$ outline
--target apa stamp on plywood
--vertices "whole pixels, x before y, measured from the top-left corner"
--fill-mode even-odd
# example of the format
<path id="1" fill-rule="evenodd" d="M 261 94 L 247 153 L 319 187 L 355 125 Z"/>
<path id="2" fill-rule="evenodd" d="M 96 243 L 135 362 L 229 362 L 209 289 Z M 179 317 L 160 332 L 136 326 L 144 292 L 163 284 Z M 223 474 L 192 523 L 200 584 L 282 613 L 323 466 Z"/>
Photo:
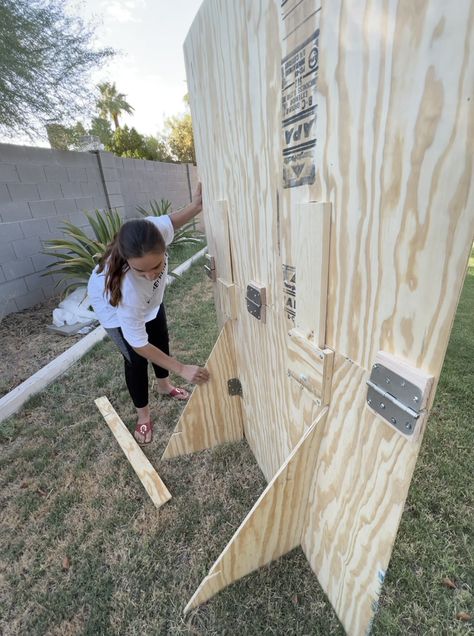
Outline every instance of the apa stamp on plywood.
<path id="1" fill-rule="evenodd" d="M 282 123 L 283 145 L 283 182 L 284 188 L 294 187 L 306 184 L 312 184 L 315 180 L 315 172 L 314 151 L 316 144 L 316 122 L 317 112 L 316 95 L 319 64 L 319 28 L 312 35 L 283 59 L 281 64 L 282 84 Z"/>
<path id="2" fill-rule="evenodd" d="M 289 265 L 282 265 L 283 273 L 283 287 L 284 309 L 285 314 L 288 320 L 290 320 L 294 326 L 296 311 L 296 268 Z"/>

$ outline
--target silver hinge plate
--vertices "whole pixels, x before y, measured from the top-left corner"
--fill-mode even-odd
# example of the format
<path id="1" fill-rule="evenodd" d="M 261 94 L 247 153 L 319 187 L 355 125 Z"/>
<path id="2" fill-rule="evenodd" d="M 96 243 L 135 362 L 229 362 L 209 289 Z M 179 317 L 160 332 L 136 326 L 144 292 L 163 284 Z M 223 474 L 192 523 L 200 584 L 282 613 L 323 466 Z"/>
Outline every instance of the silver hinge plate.
<path id="1" fill-rule="evenodd" d="M 401 432 L 407 435 L 412 435 L 420 415 L 420 408 L 423 396 L 420 388 L 396 373 L 380 364 L 373 364 L 371 375 L 368 381 L 367 404 L 376 412 Z"/>
<path id="2" fill-rule="evenodd" d="M 228 380 L 227 385 L 228 383 L 228 391 L 229 395 L 234 396 L 238 396 L 242 397 L 243 394 L 242 387 L 240 380 L 237 378 L 233 378 Z"/>

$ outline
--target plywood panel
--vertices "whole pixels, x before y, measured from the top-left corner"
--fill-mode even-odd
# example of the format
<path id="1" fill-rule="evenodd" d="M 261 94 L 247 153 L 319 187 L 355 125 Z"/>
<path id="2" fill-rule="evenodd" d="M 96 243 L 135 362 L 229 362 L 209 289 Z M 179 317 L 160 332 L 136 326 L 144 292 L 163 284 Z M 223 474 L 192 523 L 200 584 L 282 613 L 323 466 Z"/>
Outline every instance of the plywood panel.
<path id="1" fill-rule="evenodd" d="M 308 488 L 308 483 L 311 478 L 321 439 L 321 431 L 328 412 L 324 409 L 302 438 L 260 497 L 191 599 L 185 609 L 187 611 L 206 601 L 226 586 L 286 553 L 299 545 L 306 511 Z"/>
<path id="2" fill-rule="evenodd" d="M 422 440 L 407 440 L 366 408 L 366 380 L 378 351 L 386 351 L 438 380 L 474 234 L 472 189 L 474 60 L 472 42 L 474 5 L 468 0 L 459 0 L 454 11 L 444 2 L 341 0 L 321 3 L 313 0 L 255 1 L 206 0 L 187 38 L 185 49 L 198 159 L 206 198 L 228 201 L 232 269 L 237 293 L 234 332 L 237 370 L 245 393 L 242 404 L 245 435 L 266 478 L 271 481 L 318 413 L 314 395 L 288 378 L 288 361 L 291 351 L 289 332 L 295 327 L 318 331 L 317 346 L 335 351 L 336 366 L 324 435 L 311 485 L 303 542 L 305 553 L 349 634 L 364 633 L 371 621 Z M 269 293 L 264 326 L 247 314 L 243 294 L 250 279 L 260 282 Z M 318 237 L 327 236 L 327 226 L 318 229 L 315 217 L 303 217 L 318 201 L 330 214 L 330 240 L 317 251 Z M 283 277 L 296 275 L 296 316 L 284 309 L 289 292 Z M 324 284 L 324 263 L 329 264 L 326 310 L 320 297 Z M 210 204 L 207 228 L 211 231 L 217 217 Z M 220 575 L 213 573 L 210 580 L 215 586 Z"/>
<path id="3" fill-rule="evenodd" d="M 364 634 L 374 613 L 421 442 L 405 439 L 365 407 L 367 373 L 382 348 L 438 380 L 461 287 L 474 230 L 472 191 L 469 184 L 472 174 L 473 118 L 469 99 L 473 91 L 472 2 L 457 2 L 455 12 L 441 1 L 416 5 L 402 1 L 385 4 L 326 2 L 321 13 L 319 128 L 319 165 L 323 198 L 333 202 L 330 254 L 327 345 L 336 350 L 338 359 L 326 432 L 313 482 L 314 505 L 310 508 L 303 546 L 305 553 L 349 634 Z"/>
<path id="4" fill-rule="evenodd" d="M 211 379 L 205 384 L 196 386 L 183 412 L 163 454 L 163 459 L 171 458 L 176 456 L 214 447 L 225 442 L 237 441 L 243 438 L 243 430 L 241 400 L 240 396 L 230 396 L 228 390 L 228 380 L 238 377 L 236 370 L 232 321 L 227 321 L 224 326 L 206 364 Z"/>
<path id="5" fill-rule="evenodd" d="M 379 349 L 396 354 L 431 373 L 439 373 L 450 332 L 453 313 L 466 266 L 466 255 L 473 238 L 472 197 L 472 93 L 473 89 L 472 20 L 473 3 L 468 0 L 456 2 L 456 9 L 441 1 L 416 3 L 403 0 L 386 3 L 348 2 L 325 2 L 321 16 L 318 134 L 321 140 L 318 148 L 323 200 L 332 201 L 334 208 L 331 247 L 327 345 L 369 369 Z"/>
<path id="6" fill-rule="evenodd" d="M 270 1 L 235 3 L 222 0 L 208 0 L 201 7 L 185 43 L 185 53 L 198 163 L 203 184 L 206 223 L 212 246 L 220 243 L 218 236 L 222 232 L 216 201 L 227 201 L 233 281 L 236 286 L 238 319 L 235 328 L 237 366 L 244 390 L 243 408 L 245 434 L 261 468 L 268 479 L 272 478 L 314 417 L 301 416 L 314 408 L 307 393 L 294 390 L 287 374 L 288 331 L 295 325 L 287 319 L 284 309 L 282 264 L 294 265 L 298 247 L 293 240 L 298 205 L 314 199 L 314 183 L 281 191 L 283 167 L 297 169 L 298 153 L 293 156 L 282 153 L 297 144 L 299 122 L 293 131 L 291 121 L 286 128 L 282 123 L 281 95 L 282 58 L 288 55 L 287 64 L 291 77 L 292 51 L 310 37 L 306 52 L 308 58 L 313 46 L 311 37 L 317 30 L 319 11 L 314 2 L 304 0 L 293 10 L 287 2 L 288 16 L 281 22 L 277 3 Z M 265 326 L 247 315 L 244 301 L 247 284 L 253 280 L 265 287 L 267 293 Z M 216 291 L 219 316 L 228 315 L 228 304 L 221 289 Z M 314 323 L 319 322 L 320 305 L 312 298 L 306 313 L 316 312 Z M 308 261 L 300 260 L 301 267 L 311 268 L 316 251 L 306 250 Z M 313 138 L 315 127 L 313 114 L 304 123 Z M 289 87 L 287 91 L 289 102 L 301 93 Z M 298 405 L 307 404 L 303 411 L 295 407 L 295 400 Z M 308 285 L 308 294 L 313 291 L 314 285 Z M 293 109 L 285 121 L 294 117 Z M 312 147 L 306 160 L 315 153 Z M 291 129 L 290 141 L 284 142 Z"/>
<path id="7" fill-rule="evenodd" d="M 95 399 L 95 403 L 131 465 L 157 509 L 171 499 L 171 495 L 159 476 L 133 437 L 112 406 L 106 396 Z"/>

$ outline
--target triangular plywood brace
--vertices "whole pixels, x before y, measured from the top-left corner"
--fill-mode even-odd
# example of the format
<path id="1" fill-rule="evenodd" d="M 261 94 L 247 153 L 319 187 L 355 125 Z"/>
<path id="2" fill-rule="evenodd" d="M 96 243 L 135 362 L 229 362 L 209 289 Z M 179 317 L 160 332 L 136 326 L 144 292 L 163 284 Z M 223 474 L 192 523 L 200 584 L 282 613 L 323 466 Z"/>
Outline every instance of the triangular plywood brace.
<path id="1" fill-rule="evenodd" d="M 162 458 L 166 459 L 214 447 L 225 442 L 237 441 L 243 438 L 243 424 L 241 398 L 237 396 L 230 396 L 228 388 L 228 380 L 237 377 L 232 321 L 228 321 L 224 325 L 206 365 L 210 375 L 208 383 L 196 387 L 182 414 L 165 450 Z"/>
<path id="2" fill-rule="evenodd" d="M 328 408 L 322 410 L 317 418 L 301 439 L 262 494 L 192 597 L 184 611 L 187 612 L 208 600 L 225 587 L 239 579 L 285 554 L 301 544 L 302 534 L 304 526 L 309 489 L 314 470 Z"/>

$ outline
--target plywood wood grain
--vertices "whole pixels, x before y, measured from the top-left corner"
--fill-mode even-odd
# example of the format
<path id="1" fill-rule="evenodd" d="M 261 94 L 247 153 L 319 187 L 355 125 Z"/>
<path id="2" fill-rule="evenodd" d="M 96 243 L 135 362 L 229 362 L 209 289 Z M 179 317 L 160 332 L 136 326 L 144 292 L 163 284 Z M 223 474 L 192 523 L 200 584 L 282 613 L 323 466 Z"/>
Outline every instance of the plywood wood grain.
<path id="1" fill-rule="evenodd" d="M 224 326 L 206 364 L 211 379 L 205 384 L 196 386 L 183 412 L 163 454 L 163 459 L 169 458 L 213 447 L 224 442 L 237 441 L 243 438 L 241 399 L 239 396 L 230 396 L 228 390 L 228 380 L 237 377 L 236 370 L 232 321 L 227 321 Z"/>
<path id="2" fill-rule="evenodd" d="M 226 586 L 300 545 L 307 504 L 308 484 L 321 440 L 321 433 L 327 413 L 325 408 L 304 435 L 260 497 L 191 599 L 185 609 L 187 611 L 206 601 Z"/>
<path id="3" fill-rule="evenodd" d="M 215 201 L 227 200 L 230 258 L 236 297 L 233 325 L 237 373 L 243 385 L 242 416 L 245 435 L 258 463 L 270 483 L 319 414 L 313 393 L 288 377 L 289 361 L 295 353 L 289 332 L 297 326 L 306 338 L 314 332 L 314 346 L 334 351 L 335 371 L 325 394 L 330 406 L 310 485 L 302 545 L 310 563 L 349 634 L 363 634 L 371 624 L 422 439 L 408 440 L 366 407 L 366 381 L 379 350 L 400 358 L 420 373 L 434 378 L 426 410 L 432 405 L 474 235 L 473 171 L 474 123 L 473 2 L 458 0 L 455 10 L 444 2 L 344 0 L 325 1 L 205 0 L 186 40 L 185 53 L 198 163 L 203 182 L 208 230 L 212 241 L 219 214 Z M 262 325 L 247 312 L 244 293 L 250 280 L 258 281 L 267 291 L 266 322 Z M 298 356 L 299 374 L 313 373 L 315 366 L 304 354 Z M 207 580 L 210 587 L 229 581 L 216 571 Z M 223 306 L 222 287 L 216 290 L 219 307 Z"/>
<path id="4" fill-rule="evenodd" d="M 331 209 L 331 204 L 310 202 L 297 204 L 295 218 L 295 238 L 297 249 L 295 257 L 296 275 L 296 328 L 305 333 L 319 348 L 324 348 L 326 341 L 326 324 L 329 252 Z"/>
<path id="5" fill-rule="evenodd" d="M 95 403 L 131 465 L 157 509 L 171 499 L 171 495 L 159 476 L 133 437 L 112 406 L 106 396 L 95 399 Z"/>

